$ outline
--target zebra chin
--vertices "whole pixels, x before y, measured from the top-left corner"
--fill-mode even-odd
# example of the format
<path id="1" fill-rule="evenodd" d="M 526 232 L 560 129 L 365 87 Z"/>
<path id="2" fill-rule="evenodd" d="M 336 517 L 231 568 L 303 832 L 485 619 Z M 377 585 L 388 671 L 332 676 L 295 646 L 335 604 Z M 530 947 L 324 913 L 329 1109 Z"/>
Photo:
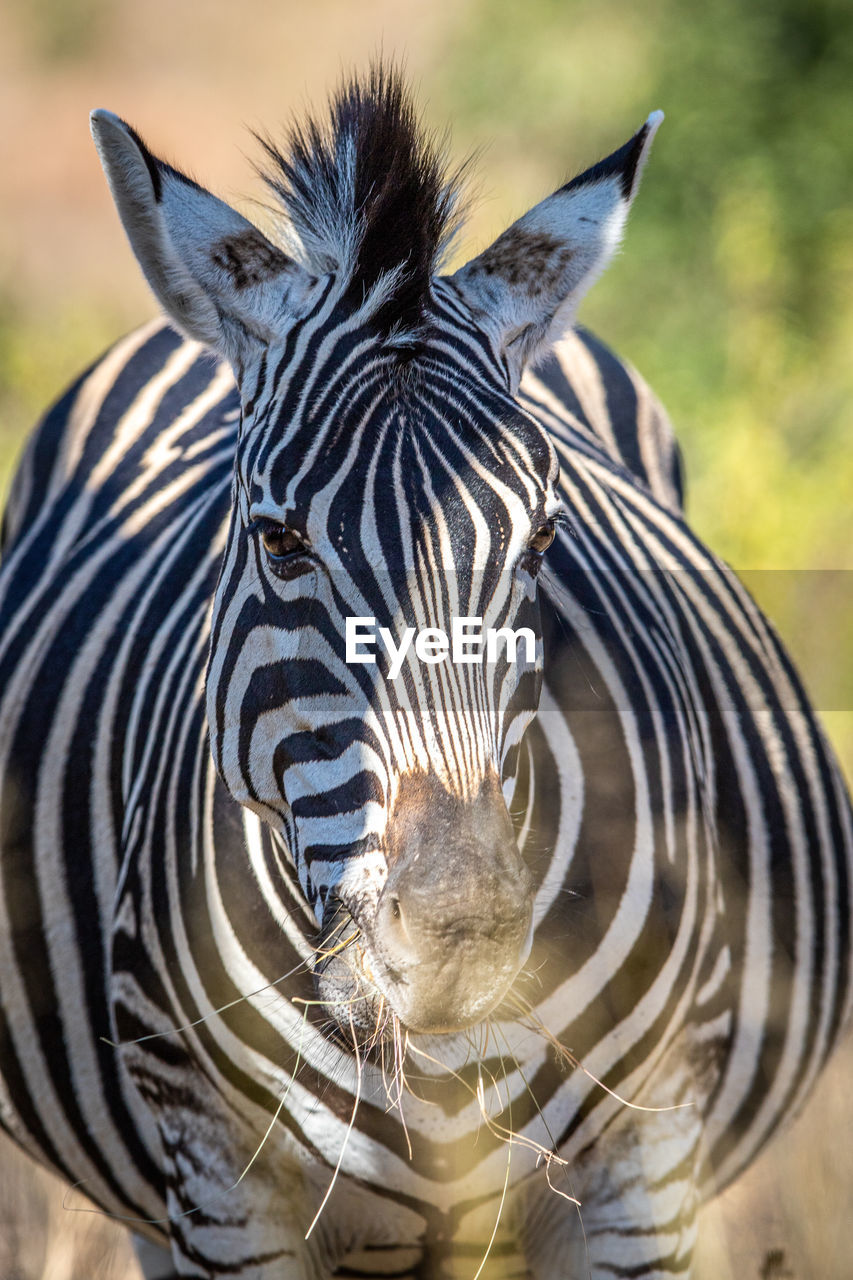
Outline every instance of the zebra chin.
<path id="1" fill-rule="evenodd" d="M 365 949 L 363 933 L 345 948 L 321 959 L 314 971 L 317 994 L 327 1017 L 335 1021 L 344 1042 L 370 1048 L 393 1039 L 396 1029 L 423 1034 L 455 1034 L 483 1022 L 504 1001 L 529 954 L 532 930 L 527 912 L 527 930 L 521 944 L 490 941 L 483 935 L 463 942 L 457 936 L 447 950 L 454 950 L 453 960 L 378 961 Z"/>

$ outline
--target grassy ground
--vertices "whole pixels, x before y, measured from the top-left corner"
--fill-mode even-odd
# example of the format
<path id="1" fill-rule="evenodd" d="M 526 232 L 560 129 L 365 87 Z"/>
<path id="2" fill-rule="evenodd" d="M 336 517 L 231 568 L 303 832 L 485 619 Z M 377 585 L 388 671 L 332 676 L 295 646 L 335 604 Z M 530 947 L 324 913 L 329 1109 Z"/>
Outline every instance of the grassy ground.
<path id="1" fill-rule="evenodd" d="M 853 565 L 850 453 L 851 213 L 833 206 L 830 176 L 849 171 L 831 153 L 844 110 L 830 111 L 831 77 L 849 85 L 830 52 L 843 46 L 809 24 L 796 0 L 742 7 L 757 27 L 746 40 L 728 0 L 716 0 L 694 26 L 669 21 L 670 0 L 653 0 L 647 17 L 626 0 L 534 0 L 522 7 L 503 0 L 317 0 L 309 5 L 293 0 L 208 0 L 203 8 L 170 0 L 6 0 L 0 11 L 0 172 L 3 176 L 0 236 L 0 491 L 4 490 L 24 434 L 51 397 L 107 344 L 155 310 L 114 214 L 86 129 L 87 110 L 105 105 L 130 119 L 155 148 L 255 217 L 264 215 L 238 193 L 255 190 L 247 155 L 256 155 L 245 126 L 272 128 L 307 100 L 322 101 L 341 66 L 362 65 L 377 48 L 404 54 L 436 126 L 453 117 L 458 149 L 494 142 L 483 164 L 485 197 L 465 243 L 479 246 L 564 177 L 620 143 L 652 107 L 668 111 L 621 260 L 597 289 L 588 317 L 605 337 L 638 362 L 672 410 L 686 447 L 693 517 L 700 531 L 738 567 L 757 571 L 750 583 L 789 641 L 849 771 L 853 762 L 849 573 Z M 847 1049 L 831 1066 L 803 1117 L 730 1193 L 706 1212 L 698 1267 L 701 1280 L 849 1280 L 853 1247 L 849 1202 L 853 1181 L 853 1109 L 849 1097 L 853 1050 Z M 136 1273 L 123 1233 L 101 1218 L 64 1209 L 64 1188 L 0 1139 L 0 1280 L 132 1280 Z M 786 56 L 784 82 L 756 74 L 749 59 L 771 50 Z M 725 162 L 714 149 L 722 136 L 732 153 Z"/>
<path id="2" fill-rule="evenodd" d="M 98 1214 L 77 1213 L 66 1207 L 67 1187 L 24 1155 L 4 1135 L 0 1134 L 0 1280 L 137 1280 L 140 1275 L 127 1232 Z M 74 1206 L 85 1202 L 75 1194 Z"/>

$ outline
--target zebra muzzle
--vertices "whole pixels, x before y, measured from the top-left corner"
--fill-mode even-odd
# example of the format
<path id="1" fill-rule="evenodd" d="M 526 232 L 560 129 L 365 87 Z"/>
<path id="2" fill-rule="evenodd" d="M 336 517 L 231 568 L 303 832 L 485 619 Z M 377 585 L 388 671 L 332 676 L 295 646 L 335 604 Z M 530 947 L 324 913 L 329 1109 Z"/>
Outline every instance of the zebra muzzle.
<path id="1" fill-rule="evenodd" d="M 486 860 L 467 849 L 448 860 L 445 853 L 439 875 L 433 874 L 423 856 L 392 871 L 382 895 L 370 936 L 384 995 L 401 1020 L 410 1030 L 433 1033 L 458 1031 L 483 1020 L 503 998 L 529 955 L 533 895 L 529 873 L 520 858 L 513 842 L 509 857 Z"/>
<path id="2" fill-rule="evenodd" d="M 427 1033 L 455 1032 L 482 1021 L 504 998 L 530 953 L 534 881 L 519 851 L 512 823 L 495 778 L 488 779 L 476 797 L 462 801 L 423 776 L 395 808 L 387 840 L 388 875 L 373 909 L 338 899 L 326 921 L 327 937 L 358 935 L 353 944 L 321 961 L 314 972 L 322 998 L 340 1026 L 376 1026 L 382 1017 L 393 1013 L 408 1030 Z"/>

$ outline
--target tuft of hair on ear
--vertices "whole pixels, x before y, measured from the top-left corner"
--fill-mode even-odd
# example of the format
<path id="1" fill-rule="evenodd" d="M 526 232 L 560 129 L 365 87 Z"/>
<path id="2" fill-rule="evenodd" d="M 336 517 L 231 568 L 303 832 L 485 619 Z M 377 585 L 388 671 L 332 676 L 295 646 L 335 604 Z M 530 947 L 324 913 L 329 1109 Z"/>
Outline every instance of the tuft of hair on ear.
<path id="1" fill-rule="evenodd" d="M 373 304 L 372 323 L 402 346 L 416 341 L 429 295 L 430 283 L 463 219 L 462 187 L 468 161 L 451 171 L 447 157 L 447 141 L 425 130 L 407 91 L 400 67 L 374 61 L 367 77 L 346 79 L 333 98 L 327 119 L 310 118 L 292 126 L 282 151 L 264 136 L 259 138 L 271 167 L 261 169 L 261 176 L 281 203 L 308 268 L 317 274 L 336 273 L 343 300 L 354 309 Z"/>

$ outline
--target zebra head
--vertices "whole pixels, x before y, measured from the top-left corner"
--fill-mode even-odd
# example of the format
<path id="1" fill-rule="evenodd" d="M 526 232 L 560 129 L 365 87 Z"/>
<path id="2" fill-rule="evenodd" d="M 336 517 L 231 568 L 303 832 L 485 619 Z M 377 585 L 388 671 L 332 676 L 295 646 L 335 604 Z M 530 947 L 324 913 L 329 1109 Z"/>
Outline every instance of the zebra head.
<path id="1" fill-rule="evenodd" d="M 615 251 L 659 115 L 653 116 L 625 146 L 542 201 L 453 276 L 436 274 L 458 216 L 459 173 L 448 178 L 436 143 L 421 131 L 396 74 L 376 69 L 367 82 L 345 85 L 333 104 L 330 123 L 295 129 L 285 154 L 265 143 L 271 167 L 265 176 L 286 214 L 284 230 L 270 239 L 224 203 L 151 154 L 130 127 L 103 111 L 92 116 L 95 139 L 131 244 L 155 293 L 178 326 L 231 362 L 243 402 L 230 527 L 213 609 L 207 687 L 210 742 L 217 769 L 234 798 L 259 814 L 280 836 L 326 939 L 358 936 L 355 944 L 317 966 L 320 990 L 340 1022 L 373 1025 L 383 1008 L 417 1031 L 449 1031 L 480 1021 L 503 998 L 528 955 L 534 882 L 521 854 L 510 810 L 521 737 L 538 708 L 541 668 L 536 576 L 560 513 L 557 460 L 545 429 L 519 408 L 514 395 L 525 366 L 546 352 L 568 325 L 579 298 Z M 451 660 L 477 657 L 477 645 L 465 640 L 479 625 L 485 632 L 518 632 L 514 656 L 505 633 L 481 662 Z M 380 640 L 372 651 L 346 647 L 354 626 Z"/>

